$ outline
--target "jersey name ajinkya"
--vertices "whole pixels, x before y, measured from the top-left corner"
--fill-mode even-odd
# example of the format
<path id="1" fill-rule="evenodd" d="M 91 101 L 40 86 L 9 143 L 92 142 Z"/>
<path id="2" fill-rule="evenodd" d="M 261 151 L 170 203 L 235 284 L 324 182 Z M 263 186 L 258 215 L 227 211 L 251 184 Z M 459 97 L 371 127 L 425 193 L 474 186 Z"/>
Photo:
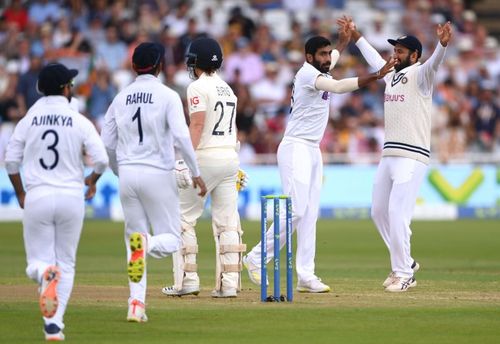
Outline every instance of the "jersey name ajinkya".
<path id="1" fill-rule="evenodd" d="M 124 105 L 131 105 L 140 103 L 143 104 L 154 104 L 153 100 L 152 99 L 152 93 L 137 92 L 139 93 L 128 94 L 126 97 L 126 104 Z"/>
<path id="2" fill-rule="evenodd" d="M 72 127 L 73 125 L 73 120 L 71 116 L 67 116 L 54 114 L 46 114 L 48 115 L 34 116 L 31 123 L 31 126 L 59 126 Z"/>

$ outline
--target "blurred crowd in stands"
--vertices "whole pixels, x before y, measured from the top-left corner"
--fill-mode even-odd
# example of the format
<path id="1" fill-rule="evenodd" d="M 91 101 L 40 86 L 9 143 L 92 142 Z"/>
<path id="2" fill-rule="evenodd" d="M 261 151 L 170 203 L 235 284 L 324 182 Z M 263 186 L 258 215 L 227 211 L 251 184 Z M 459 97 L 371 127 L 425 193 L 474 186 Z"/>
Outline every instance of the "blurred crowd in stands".
<path id="1" fill-rule="evenodd" d="M 498 154 L 500 150 L 500 114 L 499 105 L 500 58 L 498 40 L 490 34 L 463 0 L 193 0 L 189 1 L 161 0 L 40 0 L 36 1 L 4 0 L 0 13 L 0 163 L 9 137 L 16 123 L 40 96 L 36 90 L 37 75 L 42 65 L 56 60 L 80 71 L 75 81 L 74 93 L 78 101 L 80 112 L 89 117 L 99 130 L 108 106 L 117 92 L 131 82 L 135 76 L 131 68 L 131 55 L 135 47 L 142 41 L 158 41 L 166 46 L 165 67 L 162 77 L 164 83 L 176 90 L 185 102 L 185 91 L 190 79 L 184 63 L 184 54 L 190 42 L 197 37 L 208 35 L 218 40 L 224 51 L 222 77 L 229 82 L 238 97 L 237 122 L 241 144 L 240 158 L 243 164 L 257 163 L 263 154 L 273 156 L 282 137 L 289 111 L 291 86 L 295 72 L 304 62 L 304 43 L 312 35 L 323 35 L 331 39 L 335 47 L 337 36 L 336 19 L 345 14 L 353 17 L 358 27 L 370 43 L 388 59 L 393 49 L 386 39 L 413 33 L 423 44 L 423 62 L 431 54 L 437 43 L 435 32 L 437 24 L 450 20 L 454 26 L 454 37 L 438 75 L 434 93 L 432 152 L 440 162 L 452 161 L 477 152 Z M 377 158 L 383 142 L 383 96 L 385 84 L 380 81 L 355 92 L 331 97 L 330 121 L 320 147 L 327 157 L 346 156 L 345 161 L 358 162 L 366 156 Z M 350 44 L 332 73 L 335 78 L 344 78 L 371 72 L 355 46 Z"/>

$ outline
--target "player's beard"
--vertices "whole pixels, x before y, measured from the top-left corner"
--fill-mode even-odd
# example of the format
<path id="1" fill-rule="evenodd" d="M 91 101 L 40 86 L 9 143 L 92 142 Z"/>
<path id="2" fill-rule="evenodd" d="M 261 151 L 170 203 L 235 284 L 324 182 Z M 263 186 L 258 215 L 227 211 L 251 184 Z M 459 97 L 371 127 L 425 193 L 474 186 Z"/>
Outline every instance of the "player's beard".
<path id="1" fill-rule="evenodd" d="M 311 64 L 322 73 L 328 73 L 329 71 L 330 63 L 319 64 L 321 63 L 317 60 L 313 58 L 313 60 Z"/>
<path id="2" fill-rule="evenodd" d="M 408 55 L 405 59 L 400 61 L 400 63 L 394 66 L 395 71 L 398 72 L 407 67 L 411 65 L 410 55 Z"/>

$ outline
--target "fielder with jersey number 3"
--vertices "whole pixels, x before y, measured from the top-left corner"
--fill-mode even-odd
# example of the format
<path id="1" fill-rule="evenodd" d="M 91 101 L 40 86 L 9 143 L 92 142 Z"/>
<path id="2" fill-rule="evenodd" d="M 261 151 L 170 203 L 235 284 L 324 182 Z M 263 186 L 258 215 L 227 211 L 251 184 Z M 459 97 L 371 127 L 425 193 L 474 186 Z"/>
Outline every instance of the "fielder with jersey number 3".
<path id="1" fill-rule="evenodd" d="M 188 86 L 187 93 L 190 120 L 189 129 L 202 175 L 207 184 L 208 193 L 211 197 L 212 225 L 216 251 L 216 259 L 215 288 L 212 293 L 212 297 L 220 298 L 235 297 L 240 289 L 240 278 L 242 263 L 242 253 L 246 248 L 241 239 L 243 233 L 240 224 L 237 203 L 237 189 L 235 184 L 238 178 L 239 162 L 237 148 L 236 110 L 237 98 L 229 85 L 218 76 L 217 71 L 221 66 L 223 59 L 221 48 L 217 42 L 210 38 L 200 38 L 193 41 L 188 49 L 186 62 L 191 78 L 195 80 Z M 174 285 L 163 288 L 162 292 L 168 296 L 197 295 L 200 290 L 200 283 L 197 271 L 196 256 L 198 249 L 195 227 L 204 209 L 206 197 L 200 198 L 190 189 L 180 189 L 181 219 L 183 248 L 173 255 Z"/>
<path id="2" fill-rule="evenodd" d="M 89 187 L 85 195 L 86 200 L 95 196 L 97 181 L 108 165 L 108 158 L 103 144 L 93 124 L 84 116 L 71 108 L 69 101 L 71 99 L 73 78 L 78 74 L 77 70 L 66 68 L 63 64 L 56 63 L 45 66 L 39 73 L 37 89 L 44 94 L 29 110 L 25 116 L 17 125 L 7 147 L 5 164 L 20 205 L 24 209 L 23 220 L 23 231 L 27 262 L 26 274 L 40 285 L 40 307 L 43 315 L 45 339 L 52 341 L 61 341 L 65 339 L 63 332 L 65 326 L 63 319 L 73 286 L 75 271 L 76 254 L 84 218 L 84 161 L 83 150 L 89 155 L 94 165 L 94 170 L 85 180 L 85 184 Z M 19 170 L 22 162 L 24 167 L 23 174 L 27 190 L 25 194 Z"/>
<path id="3" fill-rule="evenodd" d="M 145 304 L 147 279 L 146 255 L 162 258 L 178 250 L 181 246 L 180 229 L 180 212 L 176 179 L 174 169 L 174 140 L 192 173 L 193 191 L 197 198 L 194 188 L 199 187 L 199 196 L 204 196 L 206 192 L 205 184 L 201 177 L 185 120 L 181 99 L 178 94 L 160 82 L 158 75 L 163 68 L 164 48 L 161 44 L 145 42 L 135 48 L 132 59 L 134 69 L 138 75 L 135 81 L 120 92 L 114 99 L 105 116 L 105 123 L 101 135 L 110 156 L 110 166 L 119 178 L 120 195 L 125 221 L 125 235 L 127 254 L 130 293 L 127 320 L 134 322 L 146 322 Z M 148 234 L 151 226 L 153 235 Z"/>
<path id="4" fill-rule="evenodd" d="M 425 175 L 430 156 L 432 90 L 436 73 L 445 56 L 446 48 L 452 36 L 451 25 L 449 21 L 445 25 L 438 25 L 436 33 L 439 41 L 431 57 L 423 65 L 419 60 L 422 54 L 422 45 L 416 37 L 409 35 L 387 40 L 394 48 L 393 57 L 396 61 L 395 70 L 384 78 L 386 85 L 384 99 L 384 117 L 385 135 L 382 156 L 376 172 L 372 194 L 372 205 L 371 212 L 372 218 L 390 254 L 391 272 L 382 284 L 387 292 L 404 292 L 417 285 L 414 274 L 419 268 L 419 264 L 412 258 L 410 243 L 411 232 L 410 224 L 419 189 Z M 352 38 L 368 63 L 374 68 L 380 68 L 384 61 L 378 52 L 358 32 L 351 18 L 344 17 L 338 21 L 342 27 L 351 31 Z"/>
<path id="5" fill-rule="evenodd" d="M 331 288 L 315 275 L 316 224 L 319 211 L 319 195 L 322 187 L 323 165 L 319 143 L 324 133 L 329 117 L 329 93 L 344 93 L 353 91 L 383 77 L 392 69 L 395 62 L 391 60 L 381 66 L 378 72 L 367 76 L 335 80 L 329 73 L 337 61 L 340 53 L 346 46 L 351 38 L 345 28 L 340 32 L 340 40 L 336 50 L 332 50 L 330 41 L 322 36 L 311 37 L 305 44 L 305 54 L 306 60 L 295 76 L 291 101 L 291 112 L 284 136 L 278 148 L 277 157 L 283 193 L 290 196 L 292 201 L 292 217 L 293 229 L 297 231 L 296 271 L 298 279 L 297 291 L 301 292 L 316 293 L 329 292 Z M 252 282 L 261 285 L 260 267 L 261 243 L 259 242 L 243 260 Z M 274 230 L 272 226 L 267 230 L 267 253 L 268 261 L 273 258 Z M 280 246 L 285 245 L 285 212 L 281 212 L 280 221 Z"/>

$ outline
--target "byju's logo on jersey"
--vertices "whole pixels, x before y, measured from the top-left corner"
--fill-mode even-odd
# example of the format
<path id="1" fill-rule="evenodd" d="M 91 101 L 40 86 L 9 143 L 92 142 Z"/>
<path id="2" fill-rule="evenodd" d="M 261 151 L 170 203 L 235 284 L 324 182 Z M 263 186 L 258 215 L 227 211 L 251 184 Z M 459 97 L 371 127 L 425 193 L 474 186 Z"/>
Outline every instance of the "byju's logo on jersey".
<path id="1" fill-rule="evenodd" d="M 324 93 L 323 91 L 322 98 L 324 100 L 328 100 L 329 96 L 329 94 L 326 90 Z"/>
<path id="2" fill-rule="evenodd" d="M 393 87 L 401 81 L 403 83 L 401 84 L 406 84 L 408 80 L 405 76 L 406 73 L 401 73 L 394 76 L 392 81 L 391 82 L 391 86 Z"/>
<path id="3" fill-rule="evenodd" d="M 218 60 L 218 59 L 217 55 L 213 55 L 212 59 L 210 60 L 213 62 L 217 62 Z"/>

